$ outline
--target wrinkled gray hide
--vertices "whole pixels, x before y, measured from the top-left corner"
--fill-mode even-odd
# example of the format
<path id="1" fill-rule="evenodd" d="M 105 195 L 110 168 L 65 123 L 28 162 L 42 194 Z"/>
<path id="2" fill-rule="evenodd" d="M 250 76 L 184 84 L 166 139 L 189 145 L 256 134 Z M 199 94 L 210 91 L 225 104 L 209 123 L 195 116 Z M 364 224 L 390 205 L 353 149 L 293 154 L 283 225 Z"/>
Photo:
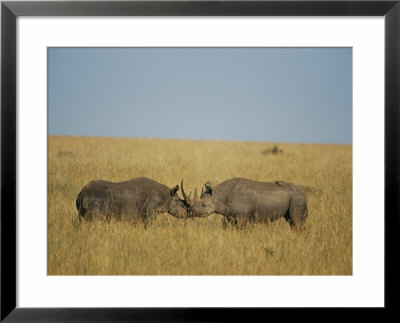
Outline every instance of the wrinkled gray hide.
<path id="1" fill-rule="evenodd" d="M 97 218 L 104 218 L 108 219 L 113 218 L 125 218 L 135 220 L 141 220 L 146 224 L 151 220 L 155 219 L 158 213 L 162 213 L 167 212 L 173 216 L 181 218 L 187 216 L 187 204 L 185 200 L 181 200 L 176 192 L 180 189 L 178 185 L 171 189 L 164 185 L 148 178 L 142 177 L 127 181 L 115 183 L 103 180 L 92 181 L 83 187 L 76 200 L 76 206 L 79 212 L 79 219 L 84 218 L 90 220 Z"/>
<path id="2" fill-rule="evenodd" d="M 205 190 L 198 199 L 195 191 L 195 198 L 189 209 L 189 216 L 194 217 L 201 217 L 216 213 L 225 216 L 228 221 L 234 224 L 244 224 L 249 223 L 274 221 L 283 217 L 290 223 L 292 227 L 301 228 L 306 220 L 308 213 L 305 195 L 294 184 L 281 181 L 269 182 L 259 182 L 243 178 L 234 178 L 221 183 L 213 188 L 208 181 L 205 185 Z"/>

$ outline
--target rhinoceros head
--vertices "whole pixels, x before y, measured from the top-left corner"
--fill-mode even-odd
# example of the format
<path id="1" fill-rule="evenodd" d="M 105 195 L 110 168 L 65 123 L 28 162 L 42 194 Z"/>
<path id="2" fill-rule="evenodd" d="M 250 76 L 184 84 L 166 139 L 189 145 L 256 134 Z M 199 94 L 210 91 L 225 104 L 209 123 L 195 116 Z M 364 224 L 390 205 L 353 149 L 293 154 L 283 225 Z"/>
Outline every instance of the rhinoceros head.
<path id="1" fill-rule="evenodd" d="M 170 190 L 170 193 L 171 197 L 172 197 L 168 206 L 168 213 L 169 213 L 174 216 L 180 218 L 186 218 L 188 214 L 188 208 L 191 202 L 191 192 L 188 197 L 184 192 L 183 185 L 183 180 L 181 181 L 181 185 L 182 195 L 184 196 L 184 200 L 180 198 L 177 192 L 179 191 L 179 186 L 177 185 Z"/>
<path id="2" fill-rule="evenodd" d="M 199 199 L 197 194 L 197 190 L 195 190 L 193 202 L 189 205 L 189 215 L 192 217 L 202 217 L 207 216 L 215 212 L 216 200 L 215 196 L 213 194 L 213 190 L 210 183 L 208 181 L 205 185 L 205 191 L 202 187 L 202 192 Z"/>

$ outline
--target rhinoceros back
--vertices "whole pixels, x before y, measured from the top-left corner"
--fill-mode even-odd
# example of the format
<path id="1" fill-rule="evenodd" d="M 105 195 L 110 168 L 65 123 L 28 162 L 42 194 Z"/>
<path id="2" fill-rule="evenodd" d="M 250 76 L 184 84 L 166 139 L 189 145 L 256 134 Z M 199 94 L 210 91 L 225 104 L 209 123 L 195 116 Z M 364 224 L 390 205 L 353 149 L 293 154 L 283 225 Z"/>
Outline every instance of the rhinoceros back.
<path id="1" fill-rule="evenodd" d="M 76 205 L 80 216 L 87 216 L 92 217 L 95 213 L 108 216 L 122 217 L 122 215 L 137 216 L 145 210 L 149 205 L 156 206 L 165 203 L 169 196 L 169 190 L 165 185 L 144 177 L 140 177 L 128 181 L 120 182 L 111 182 L 103 180 L 92 181 L 85 186 L 79 194 L 76 200 Z"/>

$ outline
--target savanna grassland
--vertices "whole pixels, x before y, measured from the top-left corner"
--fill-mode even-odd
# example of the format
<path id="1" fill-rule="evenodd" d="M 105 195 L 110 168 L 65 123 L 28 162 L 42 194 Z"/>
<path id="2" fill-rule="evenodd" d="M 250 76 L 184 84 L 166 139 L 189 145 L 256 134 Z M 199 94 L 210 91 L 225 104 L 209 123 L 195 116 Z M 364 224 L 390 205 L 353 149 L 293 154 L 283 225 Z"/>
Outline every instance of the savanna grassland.
<path id="1" fill-rule="evenodd" d="M 352 275 L 352 145 L 289 144 L 283 143 L 134 139 L 50 136 L 48 140 L 48 275 Z M 261 181 L 283 180 L 296 183 L 306 195 L 309 213 L 304 232 L 295 232 L 284 219 L 268 224 L 257 224 L 238 230 L 229 226 L 224 228 L 221 215 L 214 214 L 205 218 L 177 219 L 168 214 L 161 214 L 146 230 L 141 223 L 137 224 L 122 221 L 100 222 L 79 222 L 75 202 L 77 195 L 85 184 L 96 179 L 123 181 L 140 176 L 149 177 L 171 187 L 183 180 L 186 193 L 202 187 L 207 180 L 215 185 L 225 180 L 238 176 Z"/>

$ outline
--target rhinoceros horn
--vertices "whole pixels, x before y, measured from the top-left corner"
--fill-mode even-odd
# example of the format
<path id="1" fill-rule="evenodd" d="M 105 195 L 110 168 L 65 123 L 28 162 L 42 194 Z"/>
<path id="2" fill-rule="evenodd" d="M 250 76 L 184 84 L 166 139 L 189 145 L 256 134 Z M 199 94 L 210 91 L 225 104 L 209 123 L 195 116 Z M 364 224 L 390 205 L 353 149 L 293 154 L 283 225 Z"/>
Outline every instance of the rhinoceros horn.
<path id="1" fill-rule="evenodd" d="M 186 195 L 183 187 L 183 179 L 181 182 L 181 189 L 184 199 L 188 205 L 192 202 L 191 197 L 192 192 L 189 193 L 189 196 Z"/>
<path id="2" fill-rule="evenodd" d="M 197 194 L 197 189 L 195 188 L 193 201 L 195 202 L 199 200 L 198 193 Z"/>

